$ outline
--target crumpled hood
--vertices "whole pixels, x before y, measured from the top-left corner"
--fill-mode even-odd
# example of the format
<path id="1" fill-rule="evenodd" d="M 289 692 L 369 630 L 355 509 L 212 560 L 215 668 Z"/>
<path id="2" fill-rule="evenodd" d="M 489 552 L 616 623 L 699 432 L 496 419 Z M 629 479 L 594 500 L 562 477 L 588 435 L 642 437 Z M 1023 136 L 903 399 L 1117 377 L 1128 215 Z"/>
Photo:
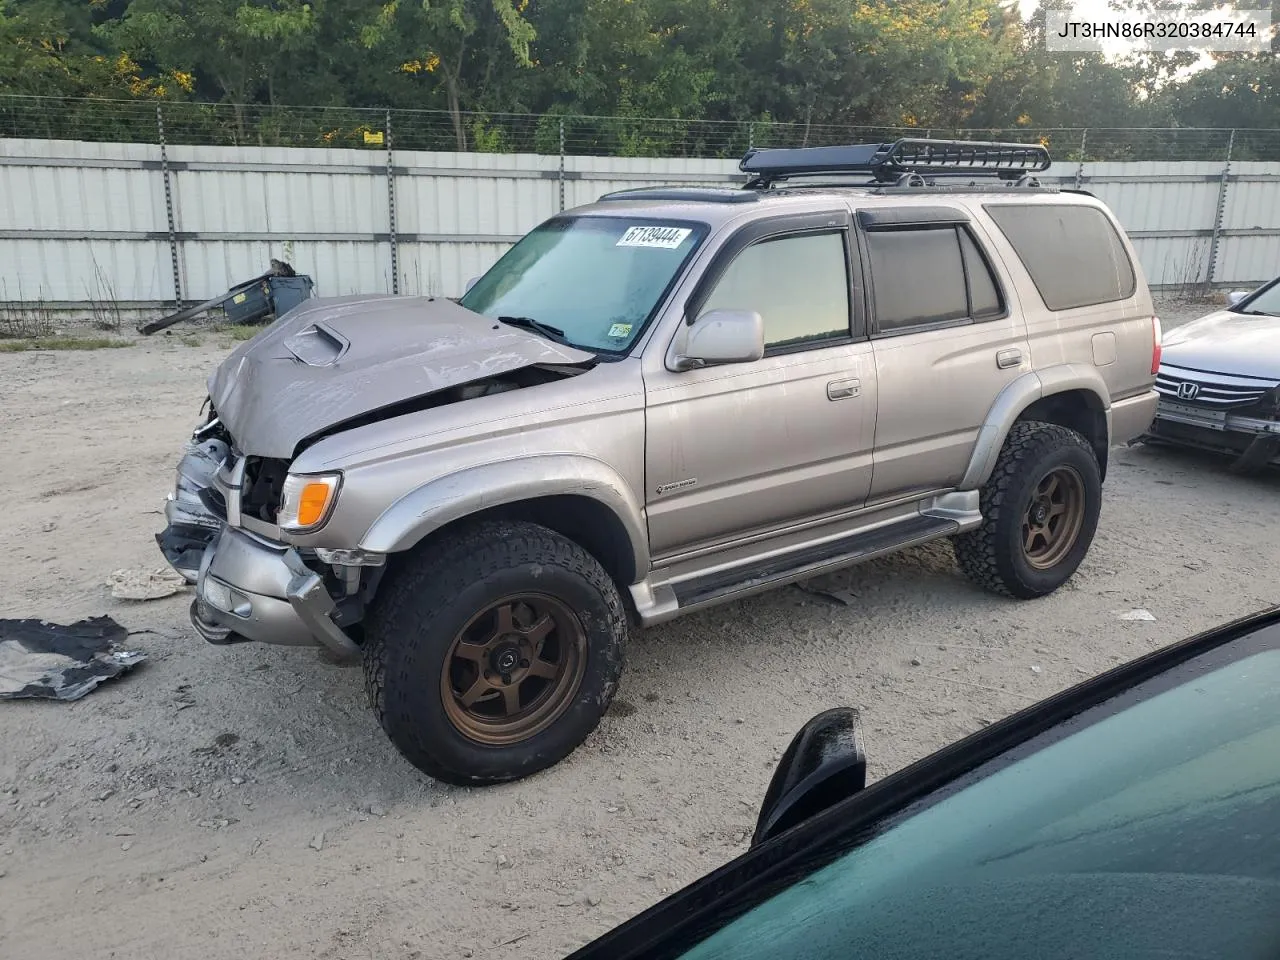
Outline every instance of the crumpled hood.
<path id="1" fill-rule="evenodd" d="M 1178 328 L 1165 336 L 1161 361 L 1174 366 L 1212 373 L 1261 378 L 1280 381 L 1280 318 L 1235 313 L 1224 310 L 1214 312 Z"/>
<path id="2" fill-rule="evenodd" d="M 208 380 L 209 396 L 241 454 L 290 459 L 300 441 L 336 424 L 406 400 L 536 364 L 577 364 L 595 359 L 593 354 L 556 344 L 533 333 L 502 325 L 440 297 L 360 296 L 306 301 L 232 352 Z"/>

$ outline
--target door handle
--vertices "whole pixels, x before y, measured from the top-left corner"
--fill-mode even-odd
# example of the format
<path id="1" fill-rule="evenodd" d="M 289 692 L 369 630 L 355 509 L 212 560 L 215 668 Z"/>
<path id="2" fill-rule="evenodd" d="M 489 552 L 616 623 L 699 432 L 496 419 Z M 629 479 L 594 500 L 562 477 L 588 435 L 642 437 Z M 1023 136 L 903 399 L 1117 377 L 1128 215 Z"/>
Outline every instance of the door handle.
<path id="1" fill-rule="evenodd" d="M 1012 348 L 999 351 L 996 355 L 997 368 L 1004 369 L 1015 367 L 1021 364 L 1022 360 L 1022 350 L 1015 348 Z"/>
<path id="2" fill-rule="evenodd" d="M 860 397 L 860 380 L 855 378 L 843 380 L 831 381 L 827 384 L 827 393 L 828 399 L 833 401 L 843 399 Z"/>

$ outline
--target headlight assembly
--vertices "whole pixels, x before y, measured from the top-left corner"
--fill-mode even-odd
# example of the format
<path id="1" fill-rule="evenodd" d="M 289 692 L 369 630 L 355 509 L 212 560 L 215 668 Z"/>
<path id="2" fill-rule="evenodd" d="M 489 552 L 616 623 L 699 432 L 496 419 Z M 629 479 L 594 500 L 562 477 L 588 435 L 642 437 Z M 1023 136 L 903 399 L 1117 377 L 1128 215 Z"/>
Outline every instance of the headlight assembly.
<path id="1" fill-rule="evenodd" d="M 336 501 L 341 482 L 341 474 L 296 475 L 290 474 L 285 480 L 277 521 L 281 529 L 292 532 L 304 532 L 316 529 L 327 520 Z"/>

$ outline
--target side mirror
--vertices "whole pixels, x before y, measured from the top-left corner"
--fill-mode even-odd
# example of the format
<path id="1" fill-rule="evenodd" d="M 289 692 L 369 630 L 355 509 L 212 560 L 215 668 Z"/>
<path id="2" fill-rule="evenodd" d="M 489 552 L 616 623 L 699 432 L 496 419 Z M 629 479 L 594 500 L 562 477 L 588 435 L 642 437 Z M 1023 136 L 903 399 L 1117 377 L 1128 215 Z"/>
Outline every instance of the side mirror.
<path id="1" fill-rule="evenodd" d="M 1228 307 L 1234 307 L 1249 295 L 1248 291 L 1238 291 L 1232 291 L 1227 294 Z"/>
<path id="2" fill-rule="evenodd" d="M 469 293 L 472 288 L 478 283 L 481 278 L 479 277 L 471 277 L 466 283 L 464 293 Z"/>
<path id="3" fill-rule="evenodd" d="M 719 364 L 752 362 L 761 358 L 764 352 L 763 317 L 756 311 L 712 310 L 698 318 L 689 331 L 684 355 L 678 358 L 679 369 L 688 369 Z"/>
<path id="4" fill-rule="evenodd" d="M 806 723 L 793 739 L 778 764 L 763 801 L 752 843 L 756 846 L 860 791 L 866 787 L 866 756 L 862 743 L 859 712 L 850 708 L 837 708 L 819 714 Z"/>

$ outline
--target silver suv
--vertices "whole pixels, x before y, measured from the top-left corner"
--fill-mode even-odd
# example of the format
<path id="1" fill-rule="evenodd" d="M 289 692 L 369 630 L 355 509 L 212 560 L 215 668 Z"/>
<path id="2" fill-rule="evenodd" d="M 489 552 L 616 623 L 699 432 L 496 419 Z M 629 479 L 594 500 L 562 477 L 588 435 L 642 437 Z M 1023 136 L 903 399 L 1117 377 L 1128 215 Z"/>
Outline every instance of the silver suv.
<path id="1" fill-rule="evenodd" d="M 741 165 L 751 178 L 742 189 L 665 188 L 624 192 L 550 219 L 521 240 L 459 300 L 375 296 L 307 301 L 232 353 L 209 380 L 210 409 L 181 464 L 159 544 L 172 565 L 198 586 L 190 618 L 205 640 L 317 645 L 340 657 L 362 657 L 369 695 L 384 730 L 411 763 L 441 780 L 472 785 L 521 778 L 561 760 L 589 735 L 610 703 L 623 666 L 629 620 L 645 626 L 931 540 L 953 538 L 960 568 L 982 587 L 1021 599 L 1055 591 L 1078 568 L 1095 534 L 1109 447 L 1143 434 L 1153 417 L 1161 335 L 1148 289 L 1123 231 L 1098 199 L 1037 184 L 1050 159 L 1040 146 L 901 141 L 895 144 L 752 152 Z"/>

